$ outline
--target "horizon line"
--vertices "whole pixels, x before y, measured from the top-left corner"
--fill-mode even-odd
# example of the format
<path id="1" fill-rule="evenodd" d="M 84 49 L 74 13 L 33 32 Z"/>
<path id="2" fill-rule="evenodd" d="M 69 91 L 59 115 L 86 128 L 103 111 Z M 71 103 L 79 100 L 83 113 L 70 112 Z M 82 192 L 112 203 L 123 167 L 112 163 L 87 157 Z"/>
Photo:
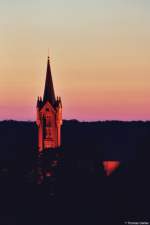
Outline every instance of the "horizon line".
<path id="1" fill-rule="evenodd" d="M 120 119 L 116 120 L 118 119 L 106 120 L 108 119 L 104 120 L 86 120 L 70 119 L 63 119 L 63 121 L 71 121 L 85 123 L 83 122 L 88 123 L 103 122 L 150 122 L 150 120 L 140 120 L 142 119 L 136 120 L 118 120 Z M 36 120 L 25 120 L 9 119 L 2 119 L 4 120 L 0 120 L 0 122 L 32 122 L 34 123 L 35 122 L 36 124 Z"/>

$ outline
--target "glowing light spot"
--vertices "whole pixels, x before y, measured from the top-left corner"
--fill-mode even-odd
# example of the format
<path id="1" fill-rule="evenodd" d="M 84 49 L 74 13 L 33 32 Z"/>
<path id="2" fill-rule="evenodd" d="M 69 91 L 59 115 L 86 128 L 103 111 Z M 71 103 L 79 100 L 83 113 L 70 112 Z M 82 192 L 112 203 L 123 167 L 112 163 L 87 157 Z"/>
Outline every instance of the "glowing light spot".
<path id="1" fill-rule="evenodd" d="M 113 171 L 114 171 L 119 167 L 120 163 L 119 161 L 103 161 L 103 166 L 107 176 L 111 175 Z"/>
<path id="2" fill-rule="evenodd" d="M 46 177 L 51 177 L 52 175 L 53 174 L 49 171 L 46 172 Z"/>

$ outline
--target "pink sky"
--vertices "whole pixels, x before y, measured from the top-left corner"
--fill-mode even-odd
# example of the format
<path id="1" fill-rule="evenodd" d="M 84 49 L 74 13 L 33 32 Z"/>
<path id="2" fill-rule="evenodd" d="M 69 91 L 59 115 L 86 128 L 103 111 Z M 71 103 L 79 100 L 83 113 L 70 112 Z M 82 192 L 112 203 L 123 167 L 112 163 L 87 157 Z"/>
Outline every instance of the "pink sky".
<path id="1" fill-rule="evenodd" d="M 105 3 L 102 1 L 86 1 L 86 6 L 84 1 L 55 1 L 52 6 L 49 1 L 45 0 L 41 1 L 39 0 L 23 1 L 21 5 L 18 0 L 11 4 L 6 0 L 2 5 L 0 9 L 0 22 L 2 34 L 0 37 L 0 109 L 0 119 L 35 120 L 36 114 L 36 100 L 38 95 L 43 95 L 46 69 L 46 65 L 48 48 L 50 49 L 51 65 L 54 84 L 56 95 L 62 96 L 63 106 L 63 119 L 96 120 L 150 120 L 150 33 L 149 26 L 150 16 L 147 8 L 150 6 L 147 0 L 141 1 L 126 1 L 110 0 Z M 65 2 L 68 7 L 65 7 Z"/>

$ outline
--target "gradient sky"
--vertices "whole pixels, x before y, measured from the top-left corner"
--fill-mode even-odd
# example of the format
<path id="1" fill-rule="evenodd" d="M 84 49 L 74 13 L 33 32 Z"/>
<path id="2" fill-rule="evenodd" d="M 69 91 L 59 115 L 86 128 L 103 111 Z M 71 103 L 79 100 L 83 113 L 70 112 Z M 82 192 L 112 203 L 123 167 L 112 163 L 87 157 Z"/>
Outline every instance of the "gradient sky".
<path id="1" fill-rule="evenodd" d="M 61 95 L 63 103 L 63 117 L 66 119 L 93 120 L 150 120 L 150 14 L 150 0 L 144 0 L 52 0 L 0 0 L 0 97 L 0 119 L 35 120 L 36 116 L 36 100 L 38 95 L 43 95 L 48 47 L 50 50 L 51 64 L 56 95 Z"/>

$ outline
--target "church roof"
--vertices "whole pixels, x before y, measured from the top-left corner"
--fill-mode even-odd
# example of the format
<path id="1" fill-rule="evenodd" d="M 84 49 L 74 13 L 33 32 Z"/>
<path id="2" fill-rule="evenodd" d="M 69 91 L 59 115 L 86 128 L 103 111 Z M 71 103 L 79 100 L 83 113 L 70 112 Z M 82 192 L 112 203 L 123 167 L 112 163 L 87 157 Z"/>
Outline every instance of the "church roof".
<path id="1" fill-rule="evenodd" d="M 48 101 L 54 106 L 55 102 L 56 102 L 54 89 L 53 84 L 52 75 L 51 73 L 50 60 L 48 56 L 47 67 L 46 78 L 45 82 L 45 86 L 43 98 L 43 103 L 47 103 L 45 102 Z"/>

